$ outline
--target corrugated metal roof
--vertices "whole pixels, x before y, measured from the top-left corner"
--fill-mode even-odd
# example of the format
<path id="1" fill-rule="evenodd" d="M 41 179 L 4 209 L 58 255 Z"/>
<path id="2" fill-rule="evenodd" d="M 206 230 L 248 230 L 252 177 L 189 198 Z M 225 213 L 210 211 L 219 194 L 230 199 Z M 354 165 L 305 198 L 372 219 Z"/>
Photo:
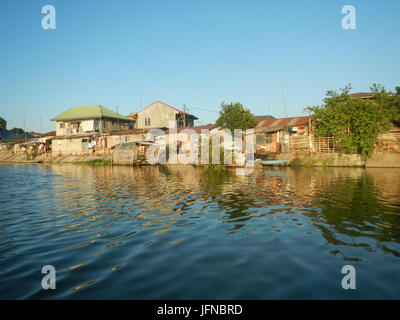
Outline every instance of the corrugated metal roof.
<path id="1" fill-rule="evenodd" d="M 138 112 L 132 112 L 134 113 L 129 113 L 127 117 L 130 118 L 134 119 L 135 120 L 138 118 L 137 113 Z"/>
<path id="2" fill-rule="evenodd" d="M 257 128 L 286 128 L 304 125 L 308 124 L 311 119 L 312 118 L 308 116 L 304 116 L 302 117 L 281 118 L 275 119 L 264 119 L 257 121 L 256 129 Z"/>
<path id="3" fill-rule="evenodd" d="M 135 129 L 120 131 L 119 132 L 117 131 L 109 133 L 108 135 L 112 136 L 113 135 L 124 135 L 137 134 L 146 133 L 152 130 L 160 130 L 164 131 L 167 129 L 165 128 L 144 128 L 142 129 Z"/>
<path id="4" fill-rule="evenodd" d="M 352 98 L 367 99 L 373 99 L 374 97 L 374 93 L 370 92 L 358 92 L 360 93 L 356 93 L 348 94 L 348 96 Z M 395 94 L 393 93 L 389 93 L 389 96 L 395 96 Z"/>
<path id="5" fill-rule="evenodd" d="M 0 131 L 0 140 L 2 137 L 2 139 L 6 138 L 13 133 L 10 131 Z"/>
<path id="6" fill-rule="evenodd" d="M 123 116 L 103 106 L 99 105 L 95 105 L 91 106 L 72 107 L 67 110 L 59 115 L 51 119 L 51 121 L 61 121 L 74 120 L 93 119 L 108 118 L 125 120 L 132 121 L 132 119 Z"/>
<path id="7" fill-rule="evenodd" d="M 56 131 L 52 131 L 42 134 L 42 137 L 55 136 L 56 136 Z"/>
<path id="8" fill-rule="evenodd" d="M 284 129 L 284 127 L 282 126 L 278 127 L 257 127 L 254 129 L 254 133 L 262 133 L 260 132 L 270 133 L 278 131 Z"/>
<path id="9" fill-rule="evenodd" d="M 13 133 L 6 138 L 0 140 L 2 143 L 7 142 L 13 142 L 18 141 L 25 140 L 25 133 L 19 133 L 17 134 Z M 26 134 L 26 138 L 28 139 L 34 137 L 27 133 Z"/>
<path id="10" fill-rule="evenodd" d="M 209 125 L 205 125 L 199 126 L 189 127 L 174 129 L 176 133 L 179 133 L 186 129 L 189 129 L 194 131 L 199 134 L 200 134 L 202 130 L 211 130 L 217 127 L 215 124 L 207 124 Z M 170 133 L 170 129 L 169 129 L 164 133 L 168 134 Z"/>
<path id="11" fill-rule="evenodd" d="M 49 140 L 55 140 L 72 139 L 83 138 L 92 137 L 96 137 L 101 136 L 97 133 L 80 133 L 76 134 L 72 134 L 60 136 L 55 136 L 49 137 L 48 141 Z"/>

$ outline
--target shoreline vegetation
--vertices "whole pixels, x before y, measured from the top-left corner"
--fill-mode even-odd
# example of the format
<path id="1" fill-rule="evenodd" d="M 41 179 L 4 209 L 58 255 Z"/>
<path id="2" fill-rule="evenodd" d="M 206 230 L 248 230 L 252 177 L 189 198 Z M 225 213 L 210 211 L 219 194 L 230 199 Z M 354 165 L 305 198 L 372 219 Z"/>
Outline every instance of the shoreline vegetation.
<path id="1" fill-rule="evenodd" d="M 110 160 L 98 159 L 94 159 L 92 160 L 76 162 L 74 162 L 72 163 L 78 165 L 95 166 L 110 166 L 112 165 L 112 161 Z"/>

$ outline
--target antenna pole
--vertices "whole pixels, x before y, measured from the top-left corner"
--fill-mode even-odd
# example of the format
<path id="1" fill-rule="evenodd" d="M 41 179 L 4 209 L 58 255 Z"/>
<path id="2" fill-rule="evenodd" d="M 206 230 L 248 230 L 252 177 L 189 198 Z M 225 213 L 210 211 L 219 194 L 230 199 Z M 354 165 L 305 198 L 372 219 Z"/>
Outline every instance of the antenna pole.
<path id="1" fill-rule="evenodd" d="M 184 103 L 183 107 L 184 111 L 183 117 L 184 123 L 184 127 L 186 127 L 186 106 Z"/>
<path id="2" fill-rule="evenodd" d="M 118 106 L 116 106 L 117 113 L 118 117 L 117 121 L 118 127 L 118 131 L 121 131 L 119 117 Z"/>
<path id="3" fill-rule="evenodd" d="M 285 99 L 283 86 L 282 81 L 284 79 L 280 78 L 279 77 L 280 82 L 282 95 L 284 107 L 285 116 L 286 118 L 288 117 L 286 103 Z"/>
<path id="4" fill-rule="evenodd" d="M 24 129 L 24 133 L 25 141 L 27 139 L 26 130 L 26 122 L 25 115 L 25 111 L 24 109 L 23 116 Z"/>

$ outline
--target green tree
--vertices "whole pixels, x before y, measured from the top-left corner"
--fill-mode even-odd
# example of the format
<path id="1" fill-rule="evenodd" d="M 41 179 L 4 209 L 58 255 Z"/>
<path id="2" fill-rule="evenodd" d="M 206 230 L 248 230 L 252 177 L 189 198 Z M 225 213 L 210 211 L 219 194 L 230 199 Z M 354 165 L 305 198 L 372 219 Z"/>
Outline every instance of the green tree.
<path id="1" fill-rule="evenodd" d="M 342 153 L 352 154 L 356 153 L 360 154 L 365 158 L 371 157 L 377 137 L 381 133 L 389 131 L 391 127 L 391 122 L 400 120 L 400 97 L 388 94 L 385 90 L 383 86 L 374 84 L 371 88 L 373 99 L 366 99 L 356 98 L 349 96 L 350 84 L 339 92 L 329 90 L 322 106 L 307 107 L 306 110 L 310 112 L 314 123 L 316 127 L 315 133 L 317 137 L 321 137 L 332 136 L 335 141 L 339 143 L 339 148 Z"/>
<path id="2" fill-rule="evenodd" d="M 398 87 L 395 87 L 396 92 L 399 97 L 400 95 L 400 86 L 396 86 Z"/>
<path id="3" fill-rule="evenodd" d="M 19 128 L 15 128 L 15 127 L 9 130 L 9 131 L 13 132 L 15 134 L 23 134 L 25 133 L 23 129 Z"/>
<path id="4" fill-rule="evenodd" d="M 216 122 L 216 125 L 225 128 L 230 129 L 233 133 L 234 129 L 240 129 L 244 130 L 255 127 L 256 123 L 256 119 L 249 109 L 246 108 L 241 104 L 239 102 L 227 104 L 225 102 L 221 102 L 221 108 L 220 115 Z"/>
<path id="5" fill-rule="evenodd" d="M 0 131 L 4 131 L 8 129 L 6 129 L 7 124 L 6 120 L 0 117 Z"/>

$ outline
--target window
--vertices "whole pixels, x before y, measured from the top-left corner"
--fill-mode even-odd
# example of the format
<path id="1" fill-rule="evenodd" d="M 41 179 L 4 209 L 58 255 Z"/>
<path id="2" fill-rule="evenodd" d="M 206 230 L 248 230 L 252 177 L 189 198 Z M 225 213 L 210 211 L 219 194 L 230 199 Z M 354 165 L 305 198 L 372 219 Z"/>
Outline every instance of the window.
<path id="1" fill-rule="evenodd" d="M 62 121 L 59 126 L 61 129 L 64 128 L 64 123 Z"/>
<path id="2" fill-rule="evenodd" d="M 145 118 L 145 126 L 150 126 L 150 118 Z"/>
<path id="3" fill-rule="evenodd" d="M 265 135 L 263 134 L 257 134 L 256 137 L 256 144 L 265 144 L 266 142 Z"/>

